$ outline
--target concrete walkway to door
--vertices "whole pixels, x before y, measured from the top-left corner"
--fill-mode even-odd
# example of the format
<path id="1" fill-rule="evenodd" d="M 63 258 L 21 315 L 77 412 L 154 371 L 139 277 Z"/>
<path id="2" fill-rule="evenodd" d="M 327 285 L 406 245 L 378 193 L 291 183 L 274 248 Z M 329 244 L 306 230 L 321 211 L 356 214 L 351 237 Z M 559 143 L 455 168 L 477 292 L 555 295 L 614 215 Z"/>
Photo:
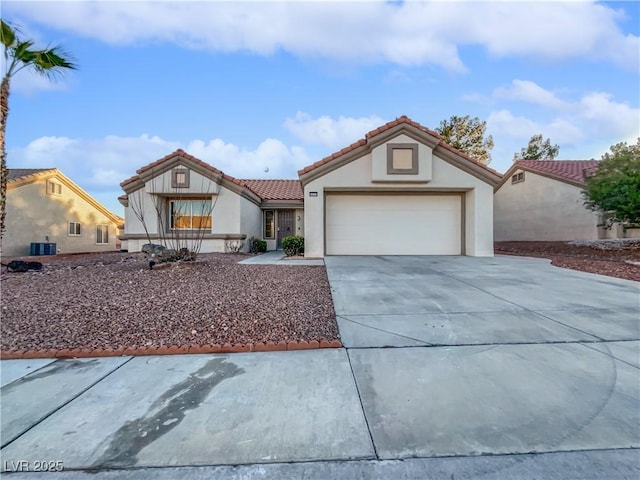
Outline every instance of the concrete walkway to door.
<path id="1" fill-rule="evenodd" d="M 293 259 L 286 257 L 282 250 L 273 250 L 257 255 L 248 258 L 239 262 L 240 264 L 261 265 L 267 264 L 270 265 L 275 264 L 279 265 L 298 266 L 304 265 L 305 266 L 320 266 L 324 265 L 324 259 Z"/>

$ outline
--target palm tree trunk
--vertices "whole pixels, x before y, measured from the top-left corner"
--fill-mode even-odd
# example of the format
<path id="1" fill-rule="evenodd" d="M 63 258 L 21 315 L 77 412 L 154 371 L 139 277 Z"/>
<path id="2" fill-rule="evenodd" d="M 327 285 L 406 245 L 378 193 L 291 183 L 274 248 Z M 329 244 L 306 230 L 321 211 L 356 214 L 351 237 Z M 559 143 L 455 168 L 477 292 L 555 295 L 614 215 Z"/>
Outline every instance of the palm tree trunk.
<path id="1" fill-rule="evenodd" d="M 5 136 L 6 131 L 7 119 L 9 111 L 8 100 L 9 96 L 10 78 L 8 75 L 3 78 L 0 88 L 0 176 L 0 253 L 1 249 L 2 239 L 5 229 L 6 204 L 7 190 L 7 174 Z"/>

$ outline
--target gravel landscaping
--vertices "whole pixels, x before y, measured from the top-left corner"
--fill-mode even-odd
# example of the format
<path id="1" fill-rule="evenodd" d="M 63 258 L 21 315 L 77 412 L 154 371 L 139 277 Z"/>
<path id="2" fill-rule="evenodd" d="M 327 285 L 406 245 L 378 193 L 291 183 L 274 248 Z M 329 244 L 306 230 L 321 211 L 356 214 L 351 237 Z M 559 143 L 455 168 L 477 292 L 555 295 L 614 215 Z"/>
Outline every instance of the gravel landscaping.
<path id="1" fill-rule="evenodd" d="M 325 268 L 321 266 L 238 265 L 245 255 L 225 254 L 202 254 L 196 261 L 165 265 L 160 269 L 149 270 L 144 254 L 108 253 L 29 258 L 44 263 L 42 272 L 8 273 L 3 266 L 0 276 L 2 295 L 1 350 L 144 347 L 179 345 L 199 346 L 203 345 L 312 340 L 339 340 L 335 315 Z"/>
<path id="2" fill-rule="evenodd" d="M 607 240 L 584 242 L 496 242 L 495 247 L 495 254 L 501 254 L 548 258 L 555 266 L 631 280 L 640 281 L 640 239 Z"/>

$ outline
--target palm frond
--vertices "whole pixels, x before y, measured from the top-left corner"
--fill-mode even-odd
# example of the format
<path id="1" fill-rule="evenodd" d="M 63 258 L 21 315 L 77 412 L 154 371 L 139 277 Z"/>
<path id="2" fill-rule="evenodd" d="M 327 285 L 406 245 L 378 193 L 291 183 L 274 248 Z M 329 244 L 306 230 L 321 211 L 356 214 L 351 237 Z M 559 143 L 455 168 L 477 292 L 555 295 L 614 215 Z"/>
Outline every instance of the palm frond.
<path id="1" fill-rule="evenodd" d="M 1 24 L 0 31 L 0 40 L 5 47 L 9 47 L 13 45 L 16 41 L 16 34 L 13 28 L 7 23 L 4 20 L 0 19 Z"/>

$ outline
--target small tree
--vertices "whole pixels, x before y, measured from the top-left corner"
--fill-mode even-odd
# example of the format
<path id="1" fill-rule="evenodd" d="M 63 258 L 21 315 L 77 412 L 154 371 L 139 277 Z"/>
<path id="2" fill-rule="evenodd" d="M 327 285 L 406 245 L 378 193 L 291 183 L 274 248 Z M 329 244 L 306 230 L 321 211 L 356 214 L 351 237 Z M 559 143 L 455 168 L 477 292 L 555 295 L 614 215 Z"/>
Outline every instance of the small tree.
<path id="1" fill-rule="evenodd" d="M 21 70 L 29 69 L 44 77 L 51 78 L 62 73 L 65 69 L 76 69 L 76 65 L 70 60 L 68 55 L 59 46 L 42 49 L 33 49 L 34 42 L 27 40 L 20 40 L 15 29 L 3 20 L 0 19 L 0 38 L 4 51 L 4 68 L 0 90 L 0 239 L 4 232 L 5 226 L 7 175 L 5 138 L 7 119 L 9 111 L 8 103 L 10 92 L 10 85 L 12 77 Z"/>
<path id="2" fill-rule="evenodd" d="M 522 148 L 520 153 L 514 153 L 514 161 L 519 160 L 554 160 L 557 156 L 559 152 L 559 145 L 551 145 L 550 139 L 543 140 L 543 134 L 536 134 L 531 137 L 526 148 Z"/>
<path id="3" fill-rule="evenodd" d="M 486 121 L 482 121 L 477 117 L 472 118 L 468 115 L 463 117 L 453 115 L 449 120 L 441 121 L 439 127 L 435 129 L 443 138 L 446 143 L 463 152 L 480 162 L 486 165 L 490 163 L 491 159 L 490 151 L 494 145 L 493 139 L 491 135 L 485 138 L 486 126 Z"/>
<path id="4" fill-rule="evenodd" d="M 149 245 L 160 245 L 165 251 L 160 254 L 154 251 L 154 255 L 160 255 L 163 261 L 195 260 L 201 249 L 206 234 L 211 233 L 212 223 L 212 213 L 219 196 L 212 193 L 210 184 L 206 185 L 203 177 L 199 191 L 203 193 L 196 196 L 185 192 L 180 188 L 167 185 L 167 175 L 152 175 L 157 179 L 149 183 L 149 190 L 140 189 L 128 195 L 129 206 L 134 215 L 143 227 Z M 241 248 L 243 244 L 232 246 Z"/>
<path id="5" fill-rule="evenodd" d="M 604 154 L 596 172 L 585 179 L 586 187 L 583 193 L 585 200 L 585 205 L 592 210 L 605 212 L 609 215 L 610 221 L 623 223 L 640 224 L 640 138 L 638 138 L 637 142 L 634 146 L 623 142 L 611 146 L 610 151 Z"/>

